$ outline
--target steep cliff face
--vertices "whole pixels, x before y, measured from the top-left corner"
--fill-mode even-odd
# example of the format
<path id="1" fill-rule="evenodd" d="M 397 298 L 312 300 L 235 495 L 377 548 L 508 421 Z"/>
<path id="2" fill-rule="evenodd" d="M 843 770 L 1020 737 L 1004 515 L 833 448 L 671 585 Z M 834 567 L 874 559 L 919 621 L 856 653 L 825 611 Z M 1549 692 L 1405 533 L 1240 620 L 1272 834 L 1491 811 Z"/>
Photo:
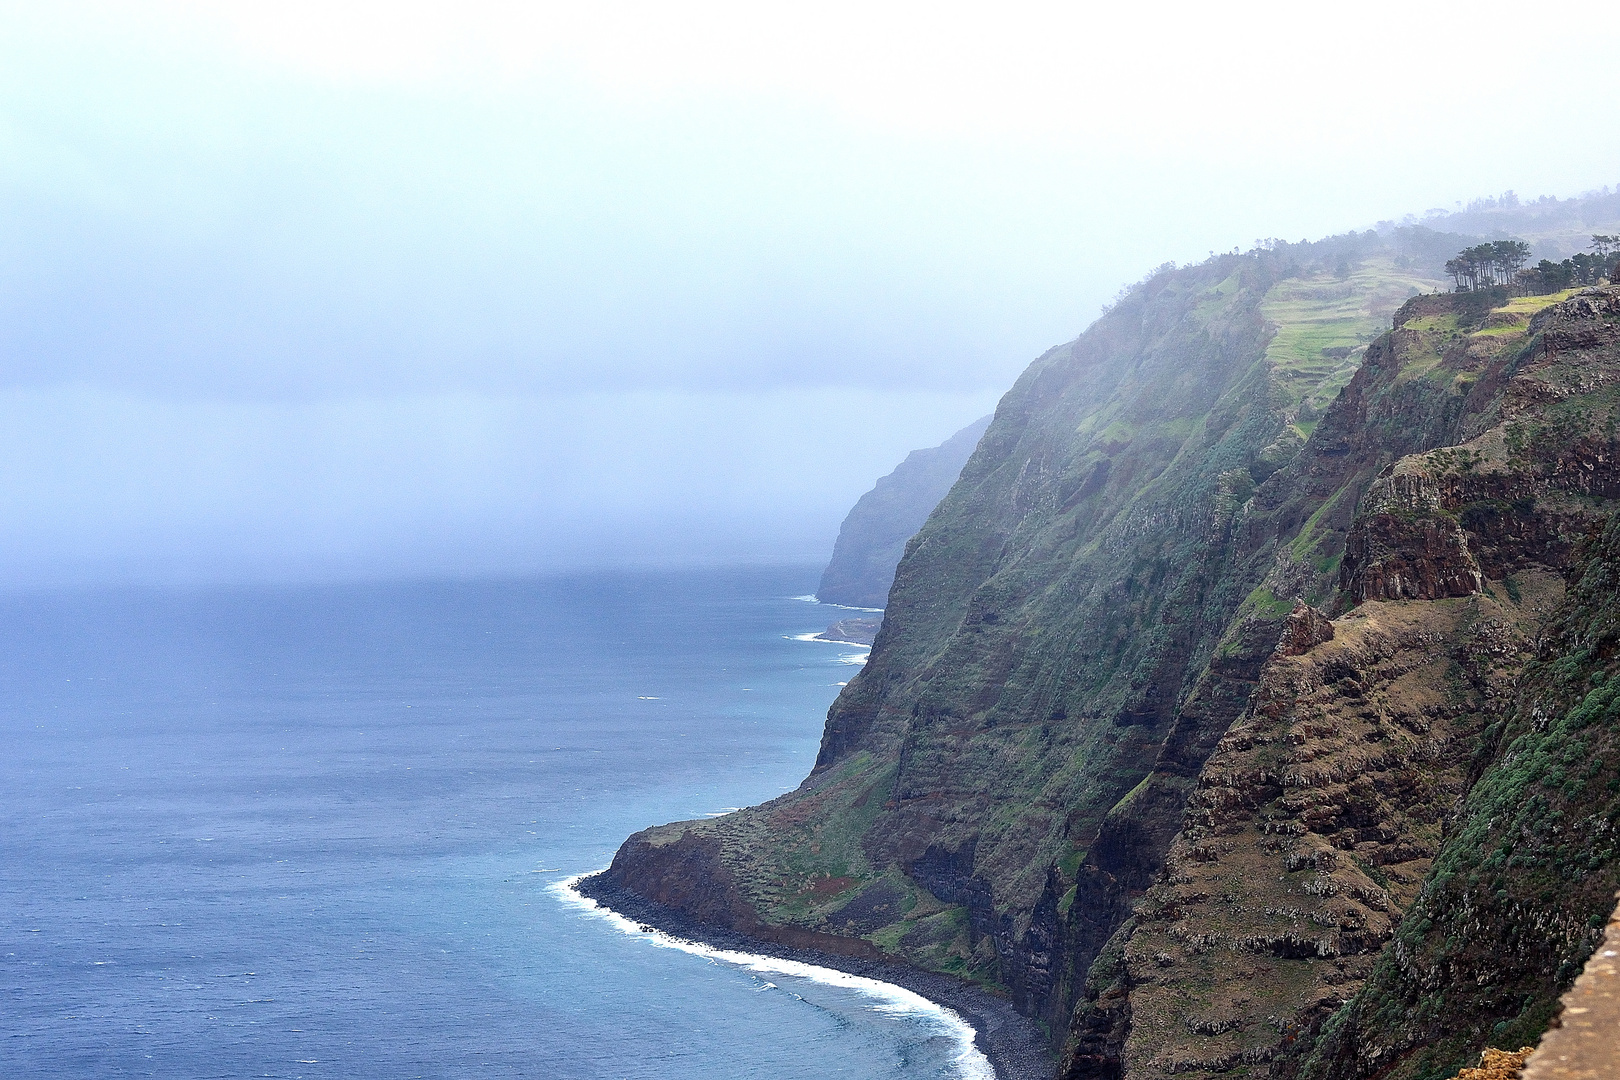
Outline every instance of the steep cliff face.
<path id="1" fill-rule="evenodd" d="M 1053 1029 L 1067 1078 L 1174 1075 L 1421 1076 L 1477 1049 L 1492 1032 L 1525 1042 L 1592 941 L 1582 921 L 1612 886 L 1608 766 L 1590 764 L 1614 711 L 1600 690 L 1613 652 L 1598 599 L 1612 577 L 1599 536 L 1620 492 L 1614 431 L 1620 420 L 1620 289 L 1547 297 L 1421 295 L 1424 283 L 1370 237 L 1226 257 L 1151 278 L 1078 340 L 1042 356 L 1008 394 L 954 487 L 906 548 L 869 664 L 831 708 L 815 770 L 794 793 L 723 818 L 651 828 L 625 842 L 607 876 L 613 884 L 705 923 L 830 952 L 897 957 L 998 988 Z M 1558 902 L 1540 868 L 1591 884 Z M 1468 944 L 1501 926 L 1494 947 Z"/>
<path id="2" fill-rule="evenodd" d="M 990 422 L 988 415 L 963 429 L 937 447 L 914 451 L 889 474 L 881 478 L 852 508 L 842 524 L 830 560 L 821 577 L 816 594 L 821 602 L 856 607 L 880 608 L 885 605 L 893 578 L 906 546 L 957 479 Z"/>
<path id="3" fill-rule="evenodd" d="M 1070 1024 L 1065 1068 L 1071 1076 L 1117 1076 L 1134 1006 L 1124 965 L 1126 942 L 1138 924 L 1130 918 L 1137 901 L 1159 875 L 1201 770 L 1219 741 L 1246 706 L 1284 628 L 1277 622 L 1292 597 L 1334 605 L 1346 551 L 1360 525 L 1356 507 L 1376 476 L 1405 454 L 1455 442 L 1496 396 L 1475 392 L 1484 374 L 1500 361 L 1495 346 L 1479 347 L 1471 339 L 1487 312 L 1450 296 L 1424 296 L 1406 303 L 1394 317 L 1394 329 L 1370 345 L 1364 362 L 1293 461 L 1257 489 L 1238 527 L 1251 556 L 1249 574 L 1265 573 L 1232 622 L 1206 669 L 1180 704 L 1175 726 L 1149 776 L 1104 822 L 1077 874 L 1067 920 L 1061 933 L 1069 982 L 1063 989 L 1062 1004 L 1081 1003 Z"/>
<path id="4" fill-rule="evenodd" d="M 1539 315 L 1503 405 L 1503 423 L 1463 448 L 1440 478 L 1441 505 L 1459 505 L 1459 519 L 1476 521 L 1485 563 L 1536 558 L 1567 566 L 1568 596 L 1534 642 L 1534 655 L 1476 743 L 1476 782 L 1457 808 L 1430 873 L 1362 990 L 1328 1022 L 1320 1043 L 1295 1053 L 1288 1071 L 1312 1077 L 1419 1077 L 1468 1060 L 1482 1045 L 1515 1046 L 1538 1035 L 1601 935 L 1620 877 L 1620 683 L 1612 683 L 1620 653 L 1620 523 L 1612 513 L 1620 490 L 1615 433 L 1620 421 L 1620 289 L 1592 290 Z"/>
<path id="5" fill-rule="evenodd" d="M 1469 860 L 1487 861 L 1484 839 L 1445 823 L 1463 799 L 1484 800 L 1502 766 L 1495 762 L 1527 661 L 1550 647 L 1544 630 L 1581 540 L 1612 513 L 1615 379 L 1620 378 L 1620 290 L 1584 293 L 1525 319 L 1489 319 L 1478 331 L 1460 334 L 1434 300 L 1408 305 L 1389 343 L 1444 327 L 1452 336 L 1432 368 L 1467 386 L 1457 445 L 1403 458 L 1371 482 L 1346 540 L 1339 600 L 1353 608 L 1318 635 L 1289 634 L 1265 667 L 1249 707 L 1208 758 L 1161 876 L 1118 939 L 1071 1034 L 1069 1075 L 1416 1075 L 1473 1053 L 1498 1022 L 1500 1038 L 1533 1036 L 1563 977 L 1545 957 L 1507 959 L 1501 954 L 1539 934 L 1570 977 L 1591 945 L 1581 927 L 1612 897 L 1612 873 L 1561 913 L 1544 903 L 1521 904 L 1517 939 L 1468 944 L 1483 929 L 1478 898 L 1447 908 L 1443 929 L 1435 927 L 1438 899 Z M 1416 941 L 1477 956 L 1473 971 L 1414 963 L 1411 946 Z M 1573 863 L 1611 857 L 1599 834 L 1561 848 Z M 1492 888 L 1528 881 L 1524 874 L 1497 873 Z M 1394 380 L 1426 364 L 1421 346 Z M 1525 299 L 1504 306 L 1509 315 L 1547 300 Z M 1401 1052 L 1423 1051 L 1404 1067 Z"/>
<path id="6" fill-rule="evenodd" d="M 1131 1020 L 1120 1063 L 1125 1076 L 1214 1075 L 1267 1062 L 1283 1044 L 1320 1021 L 1360 985 L 1418 891 L 1439 844 L 1443 815 L 1466 788 L 1474 743 L 1505 694 L 1557 580 L 1527 579 L 1520 605 L 1476 595 L 1422 606 L 1374 601 L 1338 620 L 1333 639 L 1297 656 L 1278 655 L 1266 666 L 1249 709 L 1219 743 L 1188 802 L 1186 825 L 1171 849 L 1163 880 L 1147 894 L 1123 949 Z"/>
<path id="7" fill-rule="evenodd" d="M 1534 658 L 1476 742 L 1476 752 L 1491 762 L 1463 801 L 1435 862 L 1364 988 L 1326 1024 L 1325 1037 L 1297 1052 L 1285 1073 L 1315 1077 L 1422 1077 L 1471 1061 L 1483 1046 L 1517 1046 L 1534 1040 L 1551 1018 L 1557 1001 L 1602 937 L 1603 924 L 1620 881 L 1615 829 L 1620 819 L 1620 684 L 1611 685 L 1620 639 L 1620 530 L 1612 521 L 1577 557 L 1568 601 L 1542 633 Z"/>
<path id="8" fill-rule="evenodd" d="M 957 484 L 907 549 L 870 662 L 831 709 L 816 769 L 796 793 L 719 820 L 660 827 L 632 838 L 610 872 L 616 882 L 648 896 L 663 889 L 668 845 L 703 846 L 728 884 L 715 918 L 862 940 L 918 964 L 1005 987 L 1024 1008 L 1062 1030 L 1085 968 L 1153 877 L 1176 829 L 1190 780 L 1246 699 L 1294 592 L 1331 589 L 1360 488 L 1399 454 L 1448 442 L 1464 396 L 1453 388 L 1436 395 L 1356 373 L 1397 363 L 1365 352 L 1401 301 L 1428 285 L 1368 239 L 1352 238 L 1345 247 L 1299 248 L 1225 258 L 1157 277 L 1134 292 L 1081 338 L 1037 360 L 1008 395 Z"/>

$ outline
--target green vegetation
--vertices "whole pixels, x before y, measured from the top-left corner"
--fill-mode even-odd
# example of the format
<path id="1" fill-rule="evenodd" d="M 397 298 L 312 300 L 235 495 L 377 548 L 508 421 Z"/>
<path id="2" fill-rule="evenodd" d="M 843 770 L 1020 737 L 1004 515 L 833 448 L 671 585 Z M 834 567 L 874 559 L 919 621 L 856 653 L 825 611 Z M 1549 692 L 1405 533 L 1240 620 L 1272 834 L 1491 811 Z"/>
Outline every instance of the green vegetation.
<path id="1" fill-rule="evenodd" d="M 1503 240 L 1481 244 L 1465 249 L 1445 264 L 1445 271 L 1453 277 L 1457 291 L 1474 291 L 1505 287 L 1533 295 L 1555 293 L 1575 287 L 1597 285 L 1620 277 L 1620 236 L 1601 234 L 1592 236 L 1590 248 L 1558 263 L 1543 258 L 1532 268 L 1523 268 L 1530 257 L 1530 245 L 1518 240 Z"/>
<path id="2" fill-rule="evenodd" d="M 1531 1033 L 1592 936 L 1592 918 L 1619 883 L 1620 687 L 1605 667 L 1620 648 L 1569 636 L 1608 625 L 1620 552 L 1582 551 L 1591 585 L 1558 619 L 1569 641 L 1535 668 L 1540 697 L 1510 692 L 1534 624 L 1558 601 L 1559 575 L 1592 522 L 1607 512 L 1620 392 L 1607 363 L 1566 344 L 1613 339 L 1558 320 L 1595 318 L 1592 293 L 1549 313 L 1570 291 L 1519 296 L 1519 249 L 1478 252 L 1469 291 L 1454 294 L 1395 241 L 1363 233 L 1316 245 L 1269 244 L 1193 267 L 1163 268 L 1126 293 L 1085 335 L 1038 358 L 1008 394 L 960 478 L 907 548 L 890 594 L 883 645 L 831 708 L 815 770 L 796 792 L 721 819 L 650 830 L 659 845 L 700 837 L 716 854 L 702 865 L 737 920 L 863 940 L 896 957 L 999 989 L 1066 1038 L 1070 1059 L 1141 1074 L 1210 1077 L 1269 1062 L 1301 1080 L 1339 1080 L 1378 1043 L 1399 1080 L 1435 1073 L 1494 1035 Z M 1121 1050 L 1135 1025 L 1195 1054 L 1185 1060 Z M 1296 596 L 1339 619 L 1329 637 L 1322 614 L 1290 617 Z M 1400 581 L 1405 591 L 1355 592 L 1368 581 Z"/>
<path id="3" fill-rule="evenodd" d="M 1326 272 L 1283 279 L 1268 291 L 1259 308 L 1261 315 L 1276 326 L 1276 333 L 1267 347 L 1266 360 L 1276 372 L 1281 391 L 1302 406 L 1300 413 L 1309 429 L 1300 424 L 1301 441 L 1314 429 L 1316 416 L 1357 370 L 1364 347 L 1387 329 L 1391 315 L 1404 300 L 1433 288 L 1433 279 L 1397 266 L 1391 256 L 1377 256 L 1361 262 L 1345 277 Z"/>

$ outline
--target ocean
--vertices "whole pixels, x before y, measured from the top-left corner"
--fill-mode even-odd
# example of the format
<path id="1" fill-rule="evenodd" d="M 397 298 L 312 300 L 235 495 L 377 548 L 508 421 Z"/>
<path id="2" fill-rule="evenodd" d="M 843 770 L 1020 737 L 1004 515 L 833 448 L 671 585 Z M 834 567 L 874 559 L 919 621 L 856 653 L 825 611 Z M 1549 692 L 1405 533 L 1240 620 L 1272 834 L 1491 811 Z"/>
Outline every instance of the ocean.
<path id="1" fill-rule="evenodd" d="M 603 868 L 624 836 L 653 823 L 726 812 L 793 788 L 813 764 L 826 707 L 863 658 L 862 648 L 801 639 L 846 612 L 804 600 L 816 581 L 813 567 L 580 574 L 504 581 L 28 593 L 0 596 L 0 1073 L 16 1077 L 561 1078 L 973 1078 L 987 1071 L 950 1015 L 902 991 L 673 943 L 590 908 L 565 888 L 570 876 Z"/>

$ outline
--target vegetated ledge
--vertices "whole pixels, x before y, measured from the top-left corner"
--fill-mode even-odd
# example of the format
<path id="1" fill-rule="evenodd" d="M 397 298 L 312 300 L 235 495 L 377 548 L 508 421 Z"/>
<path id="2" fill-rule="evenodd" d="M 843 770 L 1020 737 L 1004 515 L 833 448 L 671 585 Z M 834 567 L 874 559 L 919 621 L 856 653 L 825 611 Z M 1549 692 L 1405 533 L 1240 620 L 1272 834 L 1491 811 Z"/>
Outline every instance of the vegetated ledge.
<path id="1" fill-rule="evenodd" d="M 897 985 L 953 1010 L 976 1031 L 976 1044 L 990 1062 L 999 1080 L 1052 1080 L 1056 1066 L 1047 1035 L 1035 1020 L 1017 1013 L 1010 1001 L 949 975 L 925 971 L 894 959 L 838 954 L 808 946 L 798 946 L 757 938 L 726 927 L 700 922 L 683 913 L 648 900 L 613 882 L 606 871 L 580 880 L 576 891 L 632 921 L 671 935 L 722 949 L 758 954 L 828 968 Z"/>

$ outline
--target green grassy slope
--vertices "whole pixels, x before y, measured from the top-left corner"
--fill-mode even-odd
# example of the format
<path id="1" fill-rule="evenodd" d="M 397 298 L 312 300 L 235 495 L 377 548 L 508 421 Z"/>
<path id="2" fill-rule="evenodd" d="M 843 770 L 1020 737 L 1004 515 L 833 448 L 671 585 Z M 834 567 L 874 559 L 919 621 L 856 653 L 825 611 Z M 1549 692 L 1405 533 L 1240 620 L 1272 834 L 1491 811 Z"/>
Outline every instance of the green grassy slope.
<path id="1" fill-rule="evenodd" d="M 1152 1010 L 1175 1029 L 1187 1056 L 1158 1062 L 1159 1071 L 1334 1077 L 1430 1074 L 1494 1032 L 1513 1039 L 1534 1028 L 1583 938 L 1590 898 L 1609 886 L 1607 770 L 1602 718 L 1570 730 L 1553 716 L 1504 709 L 1505 668 L 1463 687 L 1483 626 L 1511 624 L 1513 642 L 1538 639 L 1523 607 L 1556 592 L 1577 535 L 1620 490 L 1579 488 L 1619 461 L 1605 374 L 1615 362 L 1526 365 L 1532 346 L 1571 356 L 1592 345 L 1594 315 L 1553 326 L 1537 311 L 1563 298 L 1427 295 L 1440 282 L 1417 271 L 1465 240 L 1412 228 L 1224 256 L 1146 279 L 1081 337 L 1038 358 L 1008 394 L 957 483 L 906 547 L 871 661 L 831 708 L 816 768 L 796 792 L 723 818 L 651 828 L 626 842 L 608 875 L 615 884 L 699 920 L 794 944 L 901 959 L 1004 990 L 1066 1042 L 1070 1077 L 1136 1075 Z M 1284 859 L 1278 889 L 1307 889 L 1314 914 L 1329 919 L 1335 873 L 1385 906 L 1361 928 L 1332 932 L 1336 976 L 1320 983 L 1290 932 L 1248 935 L 1288 968 L 1266 991 L 1291 1017 L 1239 1017 L 1257 998 L 1223 989 L 1213 949 L 1188 954 L 1188 987 L 1234 1013 L 1187 1012 L 1170 973 L 1180 949 L 1177 883 L 1231 841 L 1183 832 L 1187 808 L 1238 791 L 1221 827 L 1260 846 L 1232 864 Z M 1347 678 L 1326 661 L 1314 667 L 1321 723 L 1342 745 L 1314 747 L 1311 723 L 1270 733 L 1291 748 L 1261 758 L 1321 754 L 1394 780 L 1348 784 L 1343 806 L 1322 793 L 1250 793 L 1279 829 L 1363 859 L 1285 865 L 1295 853 L 1243 817 L 1242 770 L 1220 742 L 1250 704 L 1296 596 L 1336 612 L 1346 604 L 1449 604 L 1447 619 L 1388 617 L 1379 633 L 1344 638 L 1380 666 Z M 1433 783 L 1401 780 L 1399 755 L 1362 752 L 1391 733 L 1443 761 Z M 1613 652 L 1602 645 L 1546 697 L 1572 717 Z M 1432 737 L 1398 707 L 1405 681 L 1446 683 Z M 1591 600 L 1565 617 L 1566 638 L 1607 618 Z M 1503 937 L 1474 949 L 1486 903 Z M 1307 918 L 1258 899 L 1264 920 Z M 1552 893 L 1555 880 L 1582 882 L 1567 904 Z M 1499 978 L 1486 957 L 1519 949 Z M 1232 1042 L 1233 1054 L 1205 1053 L 1204 1039 Z M 1538 934 L 1550 953 L 1518 948 Z"/>
<path id="2" fill-rule="evenodd" d="M 1064 974 L 1114 928 L 1073 928 L 1079 885 L 1105 880 L 1138 892 L 1157 865 L 1151 852 L 1127 868 L 1092 850 L 1111 814 L 1152 772 L 1178 726 L 1178 705 L 1203 679 L 1236 614 L 1276 566 L 1278 552 L 1306 521 L 1309 482 L 1298 481 L 1257 516 L 1255 494 L 1277 488 L 1351 367 L 1400 301 L 1430 282 L 1396 268 L 1392 254 L 1373 238 L 1355 237 L 1332 244 L 1251 253 L 1159 275 L 1136 290 L 1079 339 L 1040 358 L 1009 393 L 959 482 L 907 548 L 871 661 L 832 707 L 816 771 L 796 793 L 722 819 L 663 827 L 638 836 L 645 857 L 625 859 L 625 879 L 657 893 L 656 852 L 689 836 L 712 846 L 733 894 L 724 918 L 858 939 L 918 964 L 1008 988 L 1028 1010 L 1061 1024 L 1075 988 Z M 1203 725 L 1217 727 L 1241 706 L 1242 670 L 1204 696 Z M 1276 607 L 1249 617 L 1247 652 L 1227 667 L 1258 666 Z M 1134 839 L 1162 849 L 1174 831 L 1173 806 L 1156 806 L 1158 836 Z M 1384 459 L 1356 456 L 1358 484 Z"/>

